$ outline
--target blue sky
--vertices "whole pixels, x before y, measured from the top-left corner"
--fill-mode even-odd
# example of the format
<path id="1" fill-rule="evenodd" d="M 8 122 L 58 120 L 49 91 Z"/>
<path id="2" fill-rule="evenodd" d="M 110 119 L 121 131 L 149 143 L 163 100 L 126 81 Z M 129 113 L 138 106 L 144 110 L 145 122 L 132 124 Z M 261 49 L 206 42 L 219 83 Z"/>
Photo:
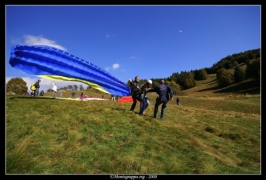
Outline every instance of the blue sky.
<path id="1" fill-rule="evenodd" d="M 166 78 L 176 72 L 187 71 L 210 67 L 226 56 L 261 47 L 261 5 L 202 6 L 167 5 L 134 5 L 100 5 L 96 6 L 90 5 L 75 6 L 71 5 L 57 6 L 9 6 L 5 7 L 6 82 L 11 78 L 22 77 L 27 83 L 28 87 L 39 78 L 33 75 L 27 74 L 10 66 L 9 62 L 11 47 L 15 45 L 48 45 L 64 50 L 105 70 L 118 79 L 126 83 L 128 79 L 133 79 L 137 74 L 141 79 L 158 78 Z M 42 79 L 41 90 L 46 90 L 52 87 L 51 80 Z M 80 82 L 54 81 L 60 87 L 75 84 L 79 86 Z"/>

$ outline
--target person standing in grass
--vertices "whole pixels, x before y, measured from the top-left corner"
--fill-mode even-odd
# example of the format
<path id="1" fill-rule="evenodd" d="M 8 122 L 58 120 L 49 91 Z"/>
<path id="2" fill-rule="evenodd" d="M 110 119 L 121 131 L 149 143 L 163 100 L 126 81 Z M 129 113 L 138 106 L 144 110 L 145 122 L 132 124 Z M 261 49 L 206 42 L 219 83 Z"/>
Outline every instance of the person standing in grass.
<path id="1" fill-rule="evenodd" d="M 165 84 L 164 80 L 161 80 L 159 85 L 154 88 L 150 89 L 146 91 L 147 93 L 150 92 L 156 92 L 158 95 L 158 99 L 157 97 L 156 102 L 154 108 L 154 116 L 152 117 L 157 118 L 158 116 L 158 108 L 162 103 L 161 113 L 160 117 L 162 121 L 164 119 L 166 107 L 169 100 L 173 100 L 173 92 L 171 87 Z"/>
<path id="2" fill-rule="evenodd" d="M 179 107 L 180 103 L 180 100 L 177 96 L 176 101 L 176 102 Z"/>
<path id="3" fill-rule="evenodd" d="M 111 101 L 115 101 L 115 95 L 111 95 Z"/>
<path id="4" fill-rule="evenodd" d="M 44 91 L 42 90 L 41 89 L 40 96 L 44 96 Z"/>
<path id="5" fill-rule="evenodd" d="M 74 99 L 75 99 L 75 95 L 76 95 L 74 91 L 71 93 L 71 98 Z"/>
<path id="6" fill-rule="evenodd" d="M 35 87 L 36 89 L 34 91 L 34 97 L 37 97 L 39 93 L 40 86 L 39 82 L 40 84 L 41 80 L 39 80 L 35 83 Z"/>
<path id="7" fill-rule="evenodd" d="M 131 94 L 133 101 L 132 106 L 131 104 L 130 112 L 133 112 L 136 106 L 137 102 L 137 100 L 141 103 L 141 107 L 139 113 L 139 115 L 143 115 L 143 113 L 145 109 L 146 105 L 146 101 L 143 96 L 142 90 L 141 90 L 139 82 L 140 80 L 139 76 L 136 76 L 134 81 L 130 80 L 128 81 L 130 81 L 129 86 L 131 90 Z"/>
<path id="8" fill-rule="evenodd" d="M 145 110 L 146 110 L 150 103 L 146 92 L 147 90 L 151 89 L 152 81 L 150 80 L 146 80 L 148 81 L 144 84 L 142 84 L 141 83 L 140 88 L 142 92 L 142 95 L 145 101 L 145 108 L 144 106 L 143 114 L 145 114 Z M 140 110 L 142 107 L 142 103 L 140 103 Z"/>
<path id="9" fill-rule="evenodd" d="M 59 96 L 61 97 L 59 98 L 63 98 L 63 90 L 61 88 L 60 92 Z"/>
<path id="10" fill-rule="evenodd" d="M 52 90 L 53 90 L 52 97 L 54 99 L 56 99 L 57 87 L 57 85 L 52 82 L 51 84 L 53 85 Z"/>

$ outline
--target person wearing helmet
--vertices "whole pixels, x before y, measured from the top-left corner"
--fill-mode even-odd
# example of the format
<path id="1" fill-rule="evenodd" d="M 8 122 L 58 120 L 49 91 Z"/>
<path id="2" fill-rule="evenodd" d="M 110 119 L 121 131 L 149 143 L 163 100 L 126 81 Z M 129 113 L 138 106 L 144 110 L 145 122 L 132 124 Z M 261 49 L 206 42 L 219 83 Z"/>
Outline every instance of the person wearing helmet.
<path id="1" fill-rule="evenodd" d="M 141 84 L 140 86 L 141 92 L 142 90 L 142 95 L 145 101 L 144 103 L 140 103 L 140 108 L 141 110 L 143 105 L 144 106 L 143 109 L 143 114 L 145 114 L 145 111 L 150 104 L 146 91 L 150 89 L 151 89 L 152 84 L 152 80 L 149 79 L 145 84 Z"/>

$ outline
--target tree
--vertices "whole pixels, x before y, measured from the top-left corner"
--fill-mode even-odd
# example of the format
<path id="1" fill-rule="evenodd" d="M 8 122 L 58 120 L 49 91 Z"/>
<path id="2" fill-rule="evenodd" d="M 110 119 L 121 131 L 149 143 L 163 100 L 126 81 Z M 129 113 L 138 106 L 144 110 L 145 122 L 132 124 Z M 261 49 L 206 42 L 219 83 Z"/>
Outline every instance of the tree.
<path id="1" fill-rule="evenodd" d="M 194 79 L 199 80 L 206 80 L 207 78 L 207 71 L 204 69 L 199 69 L 201 70 L 196 70 L 194 74 Z"/>
<path id="2" fill-rule="evenodd" d="M 178 84 L 176 84 L 176 82 L 172 80 L 173 81 L 168 81 L 168 83 L 167 83 L 172 89 L 175 95 L 176 94 L 177 95 L 181 90 L 180 85 Z"/>
<path id="3" fill-rule="evenodd" d="M 260 58 L 256 59 L 254 61 L 247 64 L 246 73 L 246 77 L 248 78 L 252 78 L 254 80 L 260 80 Z"/>
<path id="4" fill-rule="evenodd" d="M 233 64 L 233 66 L 238 66 L 238 62 L 236 61 L 234 61 Z"/>
<path id="5" fill-rule="evenodd" d="M 48 92 L 52 92 L 54 91 L 50 88 L 46 91 Z"/>
<path id="6" fill-rule="evenodd" d="M 6 91 L 9 92 L 14 92 L 15 94 L 22 95 L 26 93 L 27 93 L 28 87 L 27 88 L 27 83 L 21 78 L 13 78 L 9 80 L 6 85 Z"/>
<path id="7" fill-rule="evenodd" d="M 234 69 L 234 82 L 237 83 L 242 81 L 245 80 L 245 71 L 239 67 L 237 65 Z"/>
<path id="8" fill-rule="evenodd" d="M 178 80 L 178 75 L 179 77 L 178 71 L 177 73 L 173 73 L 170 77 L 170 79 L 176 82 L 177 84 Z"/>
<path id="9" fill-rule="evenodd" d="M 75 83 L 74 88 L 74 90 L 78 90 L 78 87 Z"/>
<path id="10" fill-rule="evenodd" d="M 153 81 L 152 87 L 155 87 L 159 85 L 160 84 L 156 81 Z"/>
<path id="11" fill-rule="evenodd" d="M 80 91 L 84 90 L 83 85 L 80 85 Z"/>
<path id="12" fill-rule="evenodd" d="M 184 89 L 188 89 L 194 87 L 195 87 L 195 80 L 191 78 L 186 78 L 184 81 L 183 85 Z"/>
<path id="13" fill-rule="evenodd" d="M 217 81 L 220 86 L 224 87 L 229 85 L 233 83 L 233 75 L 229 72 L 231 71 L 229 71 L 224 68 L 222 68 L 218 70 L 216 74 Z"/>
<path id="14" fill-rule="evenodd" d="M 69 90 L 73 90 L 73 86 L 71 85 L 69 85 L 67 86 Z"/>
<path id="15" fill-rule="evenodd" d="M 247 54 L 247 55 L 250 61 L 251 60 L 255 58 L 255 55 L 250 52 L 250 53 Z"/>

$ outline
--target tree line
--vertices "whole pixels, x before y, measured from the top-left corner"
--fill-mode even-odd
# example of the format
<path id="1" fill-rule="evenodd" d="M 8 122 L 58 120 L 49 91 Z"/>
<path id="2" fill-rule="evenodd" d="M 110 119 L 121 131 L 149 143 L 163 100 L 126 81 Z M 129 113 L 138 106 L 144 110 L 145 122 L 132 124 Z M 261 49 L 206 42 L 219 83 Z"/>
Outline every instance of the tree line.
<path id="1" fill-rule="evenodd" d="M 75 84 L 73 85 L 68 85 L 64 87 L 60 87 L 59 86 L 58 91 L 61 90 L 78 90 L 79 89 L 81 91 L 86 89 L 84 88 L 83 85 L 79 85 L 79 87 Z M 53 91 L 51 88 L 46 91 L 48 92 L 52 92 Z M 87 89 L 91 88 L 88 86 L 87 86 L 86 90 Z"/>
<path id="2" fill-rule="evenodd" d="M 195 87 L 196 85 L 196 81 L 201 80 L 206 80 L 209 74 L 216 74 L 217 82 L 219 86 L 223 87 L 228 86 L 234 83 L 238 83 L 247 79 L 250 79 L 259 83 L 260 79 L 260 48 L 258 49 L 250 50 L 228 56 L 222 59 L 209 68 L 205 68 L 188 71 L 184 71 L 172 73 L 169 77 L 163 78 L 150 78 L 153 82 L 153 87 L 158 85 L 160 80 L 164 79 L 166 84 L 170 85 L 172 87 L 175 94 L 178 94 L 180 91 Z M 142 83 L 145 80 L 141 80 Z"/>

